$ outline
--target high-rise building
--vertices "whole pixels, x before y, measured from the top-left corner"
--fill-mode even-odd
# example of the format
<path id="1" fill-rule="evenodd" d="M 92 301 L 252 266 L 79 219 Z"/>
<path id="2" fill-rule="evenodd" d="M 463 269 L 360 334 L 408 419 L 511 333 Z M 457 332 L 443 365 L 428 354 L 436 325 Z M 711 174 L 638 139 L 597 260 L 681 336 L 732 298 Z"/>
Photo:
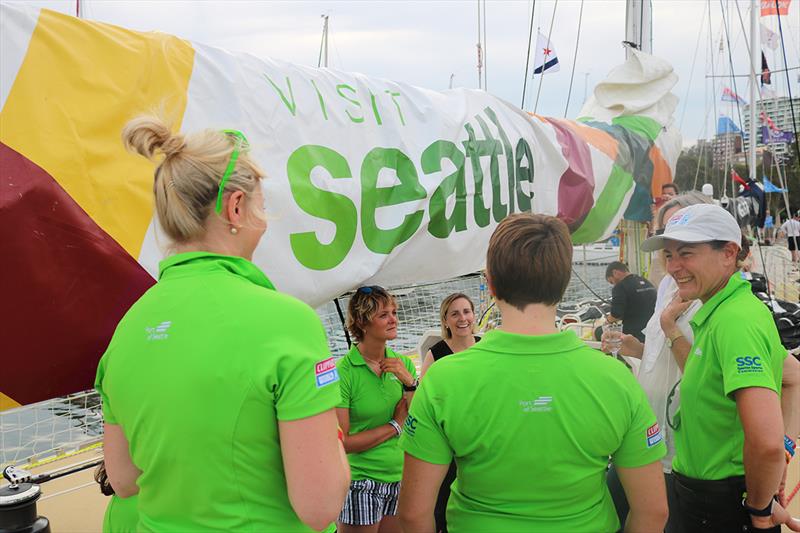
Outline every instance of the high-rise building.
<path id="1" fill-rule="evenodd" d="M 756 132 L 757 146 L 764 143 L 761 126 L 768 126 L 767 120 L 761 114 L 762 110 L 778 130 L 785 132 L 791 132 L 797 135 L 800 130 L 800 98 L 792 98 L 792 103 L 794 107 L 794 123 L 792 123 L 792 115 L 789 97 L 768 98 L 756 102 Z M 744 147 L 746 153 L 749 149 L 749 104 L 742 107 Z M 789 142 L 777 142 L 769 145 L 771 152 L 781 159 L 792 150 Z"/>

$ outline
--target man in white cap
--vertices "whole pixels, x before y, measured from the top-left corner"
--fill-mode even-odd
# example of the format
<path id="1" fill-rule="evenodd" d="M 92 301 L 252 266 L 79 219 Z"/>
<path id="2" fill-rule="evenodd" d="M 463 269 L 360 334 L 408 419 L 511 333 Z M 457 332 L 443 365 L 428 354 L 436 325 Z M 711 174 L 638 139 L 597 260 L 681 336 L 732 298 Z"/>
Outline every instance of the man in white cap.
<path id="1" fill-rule="evenodd" d="M 740 249 L 741 230 L 731 214 L 716 205 L 700 204 L 681 209 L 667 221 L 664 233 L 644 241 L 641 248 L 646 251 L 664 250 L 668 272 L 679 286 L 676 302 L 665 310 L 661 318 L 662 327 L 671 345 L 689 344 L 675 322 L 691 300 L 698 299 L 703 303 L 690 322 L 695 337 L 686 358 L 677 362 L 684 370 L 679 411 L 670 423 L 675 431 L 676 455 L 673 463 L 678 499 L 678 517 L 687 532 L 780 531 L 780 524 L 786 523 L 792 530 L 800 531 L 800 521 L 792 518 L 773 497 L 779 489 L 786 464 L 780 398 L 783 360 L 786 356 L 769 310 L 752 294 L 750 286 L 737 272 L 737 255 Z M 685 348 L 672 353 L 688 353 Z"/>

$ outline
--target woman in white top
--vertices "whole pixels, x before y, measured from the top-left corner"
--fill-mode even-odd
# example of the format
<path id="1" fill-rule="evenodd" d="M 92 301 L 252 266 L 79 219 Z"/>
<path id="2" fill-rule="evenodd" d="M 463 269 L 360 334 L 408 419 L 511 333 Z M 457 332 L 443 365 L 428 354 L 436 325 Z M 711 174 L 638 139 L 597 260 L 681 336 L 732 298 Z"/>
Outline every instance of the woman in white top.
<path id="1" fill-rule="evenodd" d="M 702 304 L 699 300 L 688 302 L 675 301 L 677 285 L 673 278 L 668 275 L 663 277 L 659 285 L 654 312 L 644 330 L 646 342 L 642 343 L 632 335 L 623 335 L 620 354 L 642 359 L 637 377 L 654 411 L 667 447 L 667 453 L 662 462 L 667 487 L 668 505 L 674 508 L 674 488 L 672 476 L 672 460 L 675 454 L 675 447 L 672 435 L 671 418 L 677 410 L 679 402 L 679 384 L 682 373 L 672 353 L 672 343 L 677 337 L 667 339 L 662 328 L 663 320 L 674 322 L 685 338 L 692 342 L 693 336 L 689 321 Z M 661 207 L 655 219 L 656 233 L 660 233 L 672 215 L 682 208 L 692 205 L 711 202 L 707 197 L 695 190 L 671 199 Z M 627 512 L 627 503 L 614 469 L 609 471 L 608 482 L 620 520 L 623 525 Z M 665 528 L 665 532 L 676 532 L 680 530 L 670 517 Z M 663 261 L 663 256 L 659 254 L 655 261 Z M 604 351 L 606 338 L 604 334 Z"/>

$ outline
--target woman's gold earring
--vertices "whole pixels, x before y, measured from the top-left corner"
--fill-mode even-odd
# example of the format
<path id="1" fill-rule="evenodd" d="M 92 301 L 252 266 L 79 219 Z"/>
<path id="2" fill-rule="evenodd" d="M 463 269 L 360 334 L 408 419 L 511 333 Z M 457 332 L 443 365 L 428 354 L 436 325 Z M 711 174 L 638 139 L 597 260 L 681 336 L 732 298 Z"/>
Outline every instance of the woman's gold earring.
<path id="1" fill-rule="evenodd" d="M 238 233 L 238 229 L 237 228 L 232 226 L 230 229 L 230 233 L 234 235 L 236 235 Z"/>

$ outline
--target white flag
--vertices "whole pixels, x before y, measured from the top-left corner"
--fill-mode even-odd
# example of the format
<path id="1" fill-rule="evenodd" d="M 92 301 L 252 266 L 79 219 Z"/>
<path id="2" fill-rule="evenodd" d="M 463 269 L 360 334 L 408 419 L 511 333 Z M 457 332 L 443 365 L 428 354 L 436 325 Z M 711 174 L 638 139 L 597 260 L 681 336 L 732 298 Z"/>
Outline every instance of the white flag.
<path id="1" fill-rule="evenodd" d="M 539 32 L 537 38 L 537 42 L 534 63 L 534 74 L 539 74 L 545 71 L 555 72 L 560 70 L 560 64 L 553 46 L 546 36 Z"/>
<path id="2" fill-rule="evenodd" d="M 760 27 L 761 44 L 773 50 L 777 49 L 779 42 L 779 36 L 768 28 L 761 22 Z"/>

